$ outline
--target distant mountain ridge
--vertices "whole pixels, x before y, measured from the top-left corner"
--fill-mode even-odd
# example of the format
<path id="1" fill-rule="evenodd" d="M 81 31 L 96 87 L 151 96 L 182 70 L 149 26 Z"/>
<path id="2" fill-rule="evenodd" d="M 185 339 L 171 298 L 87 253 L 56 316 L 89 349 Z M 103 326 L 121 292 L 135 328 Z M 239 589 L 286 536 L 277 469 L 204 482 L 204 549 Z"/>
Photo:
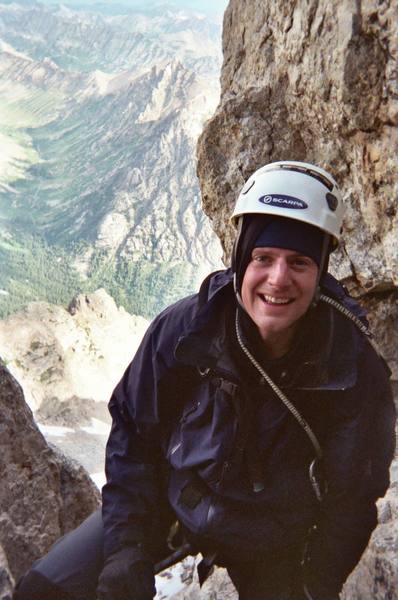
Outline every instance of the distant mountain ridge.
<path id="1" fill-rule="evenodd" d="M 0 237 L 0 258 L 9 264 L 0 274 L 0 313 L 6 314 L 35 299 L 66 303 L 78 291 L 91 291 L 102 284 L 129 310 L 138 314 L 143 307 L 153 312 L 140 313 L 150 316 L 175 296 L 191 291 L 197 284 L 198 276 L 219 264 L 221 252 L 217 240 L 201 210 L 196 171 L 195 146 L 204 121 L 211 115 L 218 101 L 218 73 L 220 54 L 217 39 L 217 26 L 204 17 L 176 9 L 139 11 L 109 16 L 38 4 L 31 6 L 0 3 L 0 140 L 5 151 L 0 166 L 0 216 L 3 228 Z M 59 261 L 67 274 L 54 288 L 50 282 L 35 283 L 35 267 L 24 254 L 23 240 L 28 237 L 43 261 Z M 27 271 L 30 275 L 27 282 L 20 281 Z M 142 297 L 152 293 L 149 303 Z"/>
<path id="2" fill-rule="evenodd" d="M 112 73 L 134 68 L 149 68 L 157 62 L 178 56 L 187 68 L 192 68 L 197 72 L 219 76 L 221 54 L 219 26 L 203 16 L 168 6 L 143 8 L 133 7 L 128 10 L 124 5 L 122 14 L 107 15 L 72 9 L 65 6 L 50 6 L 32 2 L 27 5 L 15 4 L 5 6 L 0 2 L 0 36 L 18 51 L 23 51 L 36 60 L 51 58 L 60 68 L 88 72 L 99 68 Z"/>

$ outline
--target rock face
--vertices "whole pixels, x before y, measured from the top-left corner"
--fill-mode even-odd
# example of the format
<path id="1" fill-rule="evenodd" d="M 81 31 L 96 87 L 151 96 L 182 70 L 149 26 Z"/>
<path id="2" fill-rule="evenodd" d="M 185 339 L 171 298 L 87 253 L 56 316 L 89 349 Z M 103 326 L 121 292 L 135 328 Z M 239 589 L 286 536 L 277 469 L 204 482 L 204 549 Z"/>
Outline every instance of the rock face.
<path id="1" fill-rule="evenodd" d="M 384 499 L 379 501 L 379 520 L 380 524 L 373 534 L 368 547 L 363 556 L 361 561 L 346 583 L 341 597 L 345 600 L 398 600 L 397 542 L 398 538 L 398 466 L 396 462 L 392 470 L 392 482 L 389 490 Z"/>
<path id="2" fill-rule="evenodd" d="M 398 371 L 398 233 L 396 158 L 398 146 L 398 0 L 328 2 L 324 0 L 294 1 L 230 0 L 224 19 L 223 42 L 224 60 L 221 79 L 221 100 L 215 115 L 206 125 L 198 144 L 198 170 L 205 212 L 210 216 L 228 257 L 234 235 L 228 217 L 244 182 L 252 172 L 262 165 L 275 160 L 292 159 L 313 162 L 329 169 L 341 184 L 347 205 L 342 243 L 332 260 L 332 271 L 368 309 L 371 325 L 381 349 L 393 372 L 393 385 L 397 389 Z M 398 599 L 397 560 L 397 462 L 392 465 L 392 483 L 388 494 L 379 507 L 380 523 L 359 565 L 349 579 L 342 595 L 346 600 Z"/>
<path id="3" fill-rule="evenodd" d="M 83 469 L 48 446 L 35 424 L 30 410 L 26 403 L 20 386 L 2 363 L 0 363 L 0 410 L 2 417 L 0 433 L 0 473 L 2 485 L 0 491 L 0 598 L 4 600 L 8 597 L 13 584 L 35 559 L 42 555 L 59 536 L 77 525 L 99 505 L 99 493 Z"/>
<path id="4" fill-rule="evenodd" d="M 331 170 L 342 187 L 347 204 L 342 247 L 332 262 L 333 270 L 355 295 L 362 296 L 372 309 L 372 319 L 375 331 L 379 333 L 382 350 L 389 356 L 396 380 L 398 376 L 396 310 L 398 295 L 398 234 L 396 156 L 398 144 L 398 25 L 396 0 L 328 2 L 324 0 L 273 2 L 231 0 L 224 17 L 223 43 L 224 59 L 221 81 L 221 101 L 215 115 L 207 124 L 198 145 L 198 169 L 205 211 L 210 217 L 228 255 L 233 234 L 227 218 L 243 183 L 254 170 L 265 163 L 286 158 L 314 162 Z"/>
<path id="5" fill-rule="evenodd" d="M 204 584 L 200 587 L 196 568 L 196 564 L 200 561 L 200 556 L 195 562 L 194 566 L 191 565 L 187 574 L 187 586 L 181 591 L 171 596 L 169 600 L 211 600 L 215 599 L 220 600 L 238 600 L 238 594 L 228 575 L 226 569 L 222 568 L 216 568 Z"/>
<path id="6" fill-rule="evenodd" d="M 26 309 L 0 322 L 0 355 L 24 390 L 26 400 L 47 440 L 75 459 L 86 468 L 100 487 L 104 481 L 104 450 L 110 427 L 110 417 L 107 405 L 113 389 L 131 360 L 149 323 L 144 318 L 131 315 L 122 308 L 117 307 L 115 301 L 101 288 L 92 294 L 80 294 L 74 298 L 67 309 L 42 302 L 30 303 Z"/>
<path id="7" fill-rule="evenodd" d="M 70 411 L 78 398 L 99 402 L 107 402 L 112 391 L 134 354 L 148 323 L 144 318 L 130 315 L 122 307 L 118 308 L 112 298 L 102 289 L 92 294 L 77 296 L 71 303 L 68 309 L 42 302 L 31 303 L 24 311 L 12 315 L 0 323 L 0 354 L 23 388 L 28 403 L 33 410 L 37 410 L 44 403 L 43 410 L 50 403 L 54 409 L 56 403 L 70 401 Z"/>

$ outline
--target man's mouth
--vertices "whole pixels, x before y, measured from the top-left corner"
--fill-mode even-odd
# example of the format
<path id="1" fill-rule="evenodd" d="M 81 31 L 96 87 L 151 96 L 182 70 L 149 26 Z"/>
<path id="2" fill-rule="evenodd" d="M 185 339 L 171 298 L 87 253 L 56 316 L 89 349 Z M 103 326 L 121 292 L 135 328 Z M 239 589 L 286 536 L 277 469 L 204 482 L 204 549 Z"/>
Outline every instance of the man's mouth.
<path id="1" fill-rule="evenodd" d="M 289 304 L 294 301 L 293 300 L 292 298 L 288 298 L 280 297 L 278 298 L 270 295 L 264 294 L 260 295 L 264 301 L 268 304 L 273 305 L 285 305 Z"/>

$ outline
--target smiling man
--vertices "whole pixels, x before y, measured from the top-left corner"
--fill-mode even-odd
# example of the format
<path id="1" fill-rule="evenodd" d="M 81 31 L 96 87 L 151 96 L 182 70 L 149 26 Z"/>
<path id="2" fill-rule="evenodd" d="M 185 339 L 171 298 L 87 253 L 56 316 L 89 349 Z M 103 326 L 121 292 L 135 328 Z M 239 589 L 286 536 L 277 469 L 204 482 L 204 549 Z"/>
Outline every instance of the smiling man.
<path id="1" fill-rule="evenodd" d="M 376 500 L 386 492 L 394 449 L 395 412 L 389 381 L 389 370 L 371 342 L 363 312 L 327 271 L 329 254 L 337 245 L 343 217 L 342 196 L 333 178 L 321 168 L 292 160 L 266 165 L 251 176 L 239 196 L 233 215 L 237 230 L 231 269 L 210 274 L 198 293 L 168 308 L 155 319 L 109 403 L 113 424 L 107 447 L 106 468 L 107 482 L 103 489 L 103 509 L 55 545 L 48 555 L 36 563 L 19 584 L 15 600 L 151 600 L 155 594 L 154 565 L 167 554 L 168 530 L 178 520 L 180 544 L 204 556 L 198 570 L 202 582 L 213 564 L 225 566 L 242 600 L 336 600 L 347 576 L 356 565 L 377 522 Z"/>
<path id="2" fill-rule="evenodd" d="M 278 358 L 284 355 L 288 350 L 300 323 L 301 318 L 305 315 L 314 299 L 318 280 L 319 260 L 316 255 L 312 256 L 305 243 L 299 243 L 300 251 L 288 250 L 286 246 L 292 245 L 292 239 L 289 235 L 291 227 L 285 234 L 283 221 L 274 219 L 268 226 L 265 231 L 256 241 L 252 252 L 251 259 L 246 269 L 242 284 L 242 304 L 245 310 L 252 320 L 256 324 L 270 358 Z M 271 236 L 278 227 L 282 229 L 283 233 L 276 236 L 276 244 L 283 247 L 273 247 L 269 245 L 272 241 Z M 311 231 L 299 224 L 299 228 L 305 229 L 304 233 L 311 235 Z"/>

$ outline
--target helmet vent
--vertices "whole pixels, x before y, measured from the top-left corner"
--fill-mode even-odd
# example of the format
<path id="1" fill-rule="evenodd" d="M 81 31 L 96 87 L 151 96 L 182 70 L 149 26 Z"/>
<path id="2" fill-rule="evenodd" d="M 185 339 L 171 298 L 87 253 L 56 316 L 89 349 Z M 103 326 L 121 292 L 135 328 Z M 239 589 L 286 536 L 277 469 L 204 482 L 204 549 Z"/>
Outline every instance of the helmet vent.
<path id="1" fill-rule="evenodd" d="M 334 212 L 335 212 L 338 206 L 338 200 L 334 194 L 328 193 L 326 195 L 326 199 L 330 210 Z"/>
<path id="2" fill-rule="evenodd" d="M 250 185 L 247 186 L 247 188 L 244 188 L 241 193 L 244 195 L 248 193 L 252 188 L 255 184 L 255 180 L 253 179 Z"/>
<path id="3" fill-rule="evenodd" d="M 270 171 L 273 170 L 278 170 L 280 169 L 290 171 L 294 171 L 305 174 L 315 179 L 323 184 L 330 192 L 334 189 L 334 184 L 325 176 L 318 172 L 307 167 L 298 165 L 283 164 L 277 167 L 270 169 L 266 169 Z"/>

